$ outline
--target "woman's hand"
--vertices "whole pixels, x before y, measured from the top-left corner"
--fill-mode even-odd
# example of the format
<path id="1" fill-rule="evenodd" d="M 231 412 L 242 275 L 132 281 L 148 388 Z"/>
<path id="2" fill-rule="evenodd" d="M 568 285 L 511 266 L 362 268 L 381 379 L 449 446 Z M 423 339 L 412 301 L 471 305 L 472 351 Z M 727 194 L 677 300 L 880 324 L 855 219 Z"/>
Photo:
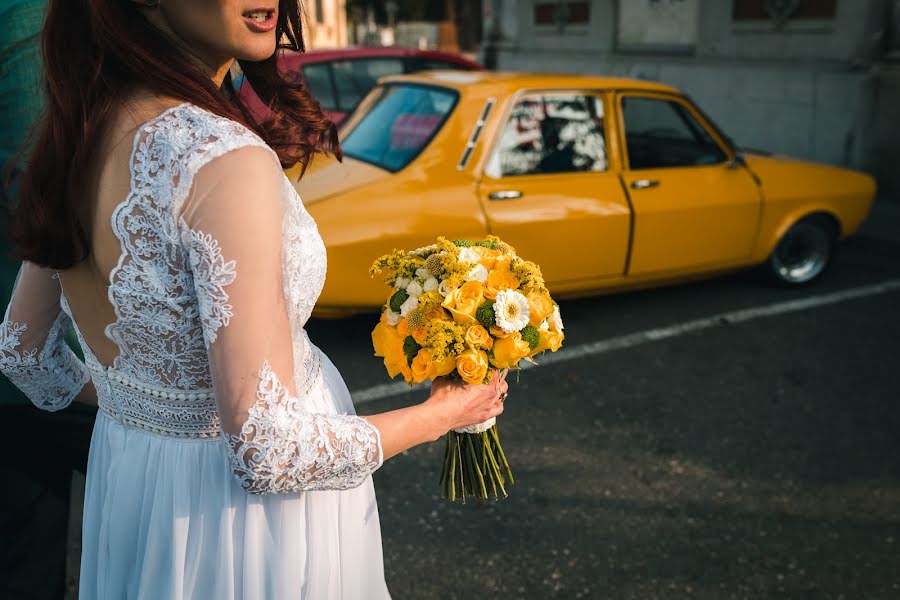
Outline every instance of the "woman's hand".
<path id="1" fill-rule="evenodd" d="M 444 378 L 439 378 L 433 382 L 430 397 L 423 403 L 442 418 L 444 432 L 483 422 L 502 413 L 504 400 L 509 386 L 505 379 L 509 369 L 495 370 L 492 379 L 486 384 L 476 385 L 450 381 Z"/>
<path id="2" fill-rule="evenodd" d="M 432 386 L 431 394 L 425 402 L 387 412 L 363 417 L 379 430 L 382 444 L 383 458 L 386 460 L 417 445 L 438 440 L 449 431 L 485 421 L 502 413 L 508 384 L 505 380 L 507 370 L 495 372 L 489 383 L 481 385 L 458 383 L 443 379 L 436 380 Z"/>

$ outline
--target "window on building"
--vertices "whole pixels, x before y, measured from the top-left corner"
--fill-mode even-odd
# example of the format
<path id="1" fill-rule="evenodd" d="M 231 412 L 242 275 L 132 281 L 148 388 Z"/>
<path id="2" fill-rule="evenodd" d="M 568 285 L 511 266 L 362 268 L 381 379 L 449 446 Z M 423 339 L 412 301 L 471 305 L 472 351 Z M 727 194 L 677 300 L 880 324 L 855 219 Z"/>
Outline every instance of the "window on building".
<path id="1" fill-rule="evenodd" d="M 622 108 L 629 165 L 631 169 L 642 169 L 709 165 L 724 162 L 726 155 L 707 131 L 684 106 L 677 102 L 653 98 L 627 97 L 622 100 Z"/>
<path id="2" fill-rule="evenodd" d="M 534 22 L 538 25 L 551 25 L 564 26 L 570 24 L 588 24 L 590 21 L 590 2 L 584 1 L 570 2 L 572 1 L 559 1 L 555 2 L 539 2 L 534 5 Z"/>
<path id="3" fill-rule="evenodd" d="M 378 78 L 389 75 L 402 74 L 405 69 L 401 58 L 367 59 L 335 61 L 332 65 L 337 91 L 339 109 L 343 111 L 351 111 L 370 90 L 376 85 Z"/>
<path id="4" fill-rule="evenodd" d="M 330 72 L 330 66 L 326 63 L 315 63 L 307 65 L 302 68 L 302 75 L 305 83 L 308 89 L 319 102 L 324 110 L 329 111 L 335 111 L 339 110 L 334 88 L 332 82 Z"/>
<path id="5" fill-rule="evenodd" d="M 602 101 L 599 97 L 579 94 L 548 94 L 528 96 L 517 102 L 503 130 L 486 170 L 488 175 L 495 178 L 507 176 L 592 171 L 605 171 L 608 167 L 603 122 L 604 114 Z"/>
<path id="6" fill-rule="evenodd" d="M 616 39 L 617 49 L 625 51 L 648 52 L 673 52 L 686 53 L 691 52 L 696 45 L 697 41 L 700 6 L 699 0 L 620 0 L 617 4 L 617 18 Z"/>
<path id="7" fill-rule="evenodd" d="M 774 2 L 770 0 L 733 0 L 733 19 L 737 21 L 804 19 L 830 19 L 835 17 L 837 0 L 820 0 L 788 1 Z"/>
<path id="8" fill-rule="evenodd" d="M 316 22 L 320 24 L 324 23 L 324 11 L 323 0 L 315 0 L 315 16 Z"/>

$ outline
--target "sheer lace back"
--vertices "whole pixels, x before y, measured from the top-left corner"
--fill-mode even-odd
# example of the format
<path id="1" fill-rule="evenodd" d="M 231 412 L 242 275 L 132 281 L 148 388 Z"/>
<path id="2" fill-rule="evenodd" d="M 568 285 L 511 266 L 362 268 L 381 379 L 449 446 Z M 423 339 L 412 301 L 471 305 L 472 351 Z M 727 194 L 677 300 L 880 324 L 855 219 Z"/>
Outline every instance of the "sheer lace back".
<path id="1" fill-rule="evenodd" d="M 107 327 L 106 335 L 116 343 L 120 352 L 113 365 L 118 372 L 150 385 L 182 389 L 211 388 L 202 323 L 205 318 L 213 331 L 227 322 L 230 309 L 226 302 L 216 303 L 223 295 L 224 286 L 234 280 L 233 265 L 223 263 L 216 242 L 190 230 L 184 231 L 179 222 L 179 210 L 191 187 L 194 173 L 206 163 L 230 150 L 245 146 L 266 146 L 257 136 L 237 123 L 216 117 L 189 105 L 180 105 L 164 112 L 144 125 L 135 137 L 130 167 L 132 179 L 131 192 L 112 214 L 113 231 L 122 246 L 118 264 L 110 275 L 109 299 L 115 310 L 117 320 Z M 195 293 L 195 284 L 209 292 L 207 298 Z"/>

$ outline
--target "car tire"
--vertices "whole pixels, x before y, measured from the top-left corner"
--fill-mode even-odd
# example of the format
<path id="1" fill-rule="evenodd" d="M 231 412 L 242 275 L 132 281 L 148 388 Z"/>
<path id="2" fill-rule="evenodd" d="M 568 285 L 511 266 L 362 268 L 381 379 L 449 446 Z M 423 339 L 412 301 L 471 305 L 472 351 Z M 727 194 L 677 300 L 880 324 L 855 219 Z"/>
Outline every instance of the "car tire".
<path id="1" fill-rule="evenodd" d="M 780 286 L 791 287 L 812 283 L 821 277 L 833 261 L 837 246 L 838 228 L 833 219 L 825 215 L 811 215 L 800 220 L 790 227 L 777 243 L 764 266 L 765 273 L 770 281 Z"/>

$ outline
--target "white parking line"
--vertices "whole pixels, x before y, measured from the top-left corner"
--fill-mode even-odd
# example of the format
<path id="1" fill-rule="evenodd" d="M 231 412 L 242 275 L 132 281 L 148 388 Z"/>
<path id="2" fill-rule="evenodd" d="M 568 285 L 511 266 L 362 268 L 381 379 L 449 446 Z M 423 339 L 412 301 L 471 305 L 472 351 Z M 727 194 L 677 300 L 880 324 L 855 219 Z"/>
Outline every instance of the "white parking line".
<path id="1" fill-rule="evenodd" d="M 900 290 L 900 279 L 892 279 L 881 283 L 812 296 L 800 299 L 722 313 L 699 319 L 562 349 L 552 354 L 545 354 L 540 360 L 540 366 L 555 364 L 674 337 L 727 324 L 741 323 L 761 318 L 791 313 Z M 383 384 L 351 392 L 354 403 L 358 404 L 427 389 L 431 384 L 425 383 L 410 386 L 403 381 Z M 525 363 L 524 368 L 530 368 L 534 365 Z"/>

